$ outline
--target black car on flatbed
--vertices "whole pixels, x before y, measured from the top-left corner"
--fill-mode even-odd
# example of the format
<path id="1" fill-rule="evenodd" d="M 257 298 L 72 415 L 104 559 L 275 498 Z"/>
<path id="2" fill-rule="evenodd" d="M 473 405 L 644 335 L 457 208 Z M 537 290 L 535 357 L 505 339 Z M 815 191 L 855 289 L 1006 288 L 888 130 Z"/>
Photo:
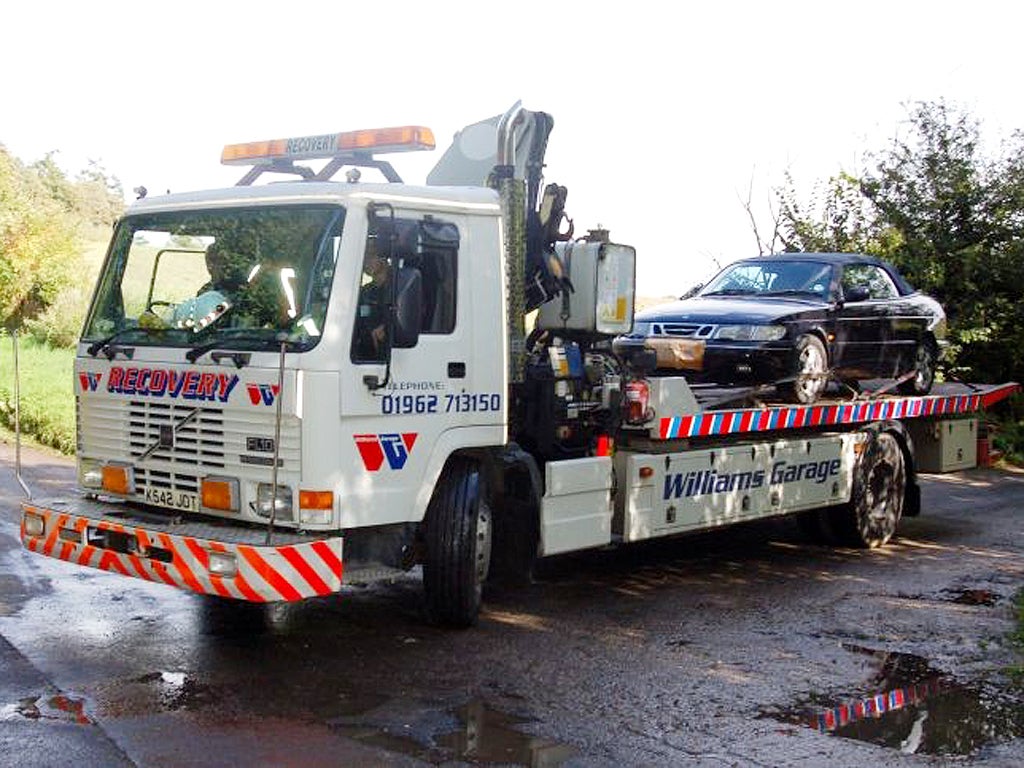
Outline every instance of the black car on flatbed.
<path id="1" fill-rule="evenodd" d="M 905 394 L 927 394 L 934 380 L 935 367 L 944 342 L 946 324 L 943 309 L 935 300 L 912 289 L 893 266 L 867 254 L 805 253 L 772 255 L 738 261 L 726 267 L 692 297 L 637 313 L 632 332 L 615 341 L 621 352 L 641 346 L 655 351 L 660 372 L 684 375 L 692 381 L 725 384 L 777 384 L 782 393 L 796 402 L 809 403 L 817 399 L 831 378 L 854 385 L 859 379 L 899 378 L 898 390 Z"/>

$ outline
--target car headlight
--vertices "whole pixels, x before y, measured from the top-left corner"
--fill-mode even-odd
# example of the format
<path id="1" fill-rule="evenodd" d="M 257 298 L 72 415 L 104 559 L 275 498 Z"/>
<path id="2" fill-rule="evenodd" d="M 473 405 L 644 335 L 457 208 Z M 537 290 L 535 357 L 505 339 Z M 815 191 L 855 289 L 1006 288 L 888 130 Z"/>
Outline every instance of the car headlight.
<path id="1" fill-rule="evenodd" d="M 721 325 L 713 336 L 717 339 L 743 341 L 774 341 L 783 338 L 786 332 L 785 327 L 780 325 L 757 325 L 746 324 L 742 325 Z"/>
<path id="2" fill-rule="evenodd" d="M 638 337 L 645 337 L 650 334 L 651 326 L 651 322 L 644 322 L 634 321 L 632 332 L 628 335 Z"/>

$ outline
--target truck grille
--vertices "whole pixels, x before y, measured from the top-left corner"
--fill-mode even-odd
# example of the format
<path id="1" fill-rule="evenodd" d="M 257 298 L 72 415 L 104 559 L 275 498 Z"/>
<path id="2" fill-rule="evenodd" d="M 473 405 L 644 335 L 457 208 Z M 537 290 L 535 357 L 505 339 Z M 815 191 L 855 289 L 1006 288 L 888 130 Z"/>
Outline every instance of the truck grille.
<path id="1" fill-rule="evenodd" d="M 128 410 L 128 437 L 131 457 L 137 459 L 147 453 L 154 459 L 173 460 L 177 462 L 210 467 L 224 468 L 224 424 L 223 409 L 188 407 L 158 403 L 131 401 Z M 150 452 L 152 448 L 160 443 L 162 436 L 174 445 Z"/>
<path id="2" fill-rule="evenodd" d="M 254 455 L 250 444 L 273 445 L 275 413 L 271 410 L 241 410 L 145 401 L 92 398 L 88 409 L 78 409 L 78 447 L 81 456 L 95 459 L 128 461 L 135 466 L 136 479 L 141 485 L 193 492 L 197 491 L 200 477 L 212 474 L 254 478 L 265 476 L 272 457 L 265 450 Z M 295 416 L 283 415 L 282 420 L 279 452 L 281 477 L 289 474 L 298 475 L 300 470 L 300 422 Z"/>

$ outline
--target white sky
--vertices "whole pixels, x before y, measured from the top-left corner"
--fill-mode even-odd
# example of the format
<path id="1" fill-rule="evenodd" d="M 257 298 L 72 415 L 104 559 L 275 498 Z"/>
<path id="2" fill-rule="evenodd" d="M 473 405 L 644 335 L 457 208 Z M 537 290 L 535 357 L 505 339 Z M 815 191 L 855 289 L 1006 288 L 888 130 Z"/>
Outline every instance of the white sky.
<path id="1" fill-rule="evenodd" d="M 615 239 L 638 248 L 638 293 L 650 296 L 677 294 L 727 262 L 756 253 L 756 243 L 743 204 L 753 183 L 753 200 L 762 211 L 787 168 L 804 184 L 858 166 L 864 149 L 877 149 L 895 134 L 910 102 L 943 98 L 981 121 L 984 135 L 997 140 L 1024 124 L 1020 54 L 1024 6 L 1013 2 L 896 1 L 653 3 L 646 2 L 466 1 L 286 2 L 194 0 L 78 3 L 26 0 L 5 6 L 0 54 L 0 142 L 26 163 L 58 149 L 58 163 L 74 173 L 96 158 L 130 190 L 141 183 L 154 193 L 234 184 L 241 169 L 218 165 L 222 144 L 402 124 L 425 124 L 434 130 L 439 149 L 426 157 L 394 156 L 393 163 L 407 181 L 420 182 L 457 129 L 523 101 L 524 108 L 549 112 L 555 118 L 545 180 L 565 184 L 578 235 L 601 222 Z"/>

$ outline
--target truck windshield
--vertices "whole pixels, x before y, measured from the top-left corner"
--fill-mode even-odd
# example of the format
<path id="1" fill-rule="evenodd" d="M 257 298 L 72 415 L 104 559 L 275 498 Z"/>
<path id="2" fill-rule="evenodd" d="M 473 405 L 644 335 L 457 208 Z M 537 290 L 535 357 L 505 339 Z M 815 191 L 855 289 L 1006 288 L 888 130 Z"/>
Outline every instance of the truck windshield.
<path id="1" fill-rule="evenodd" d="M 293 350 L 309 349 L 317 343 L 322 332 L 344 221 L 344 208 L 324 205 L 281 205 L 128 215 L 120 222 L 85 325 L 82 341 L 99 342 L 116 337 L 124 343 L 153 346 L 188 347 L 226 342 L 234 348 L 271 349 L 285 332 Z"/>

